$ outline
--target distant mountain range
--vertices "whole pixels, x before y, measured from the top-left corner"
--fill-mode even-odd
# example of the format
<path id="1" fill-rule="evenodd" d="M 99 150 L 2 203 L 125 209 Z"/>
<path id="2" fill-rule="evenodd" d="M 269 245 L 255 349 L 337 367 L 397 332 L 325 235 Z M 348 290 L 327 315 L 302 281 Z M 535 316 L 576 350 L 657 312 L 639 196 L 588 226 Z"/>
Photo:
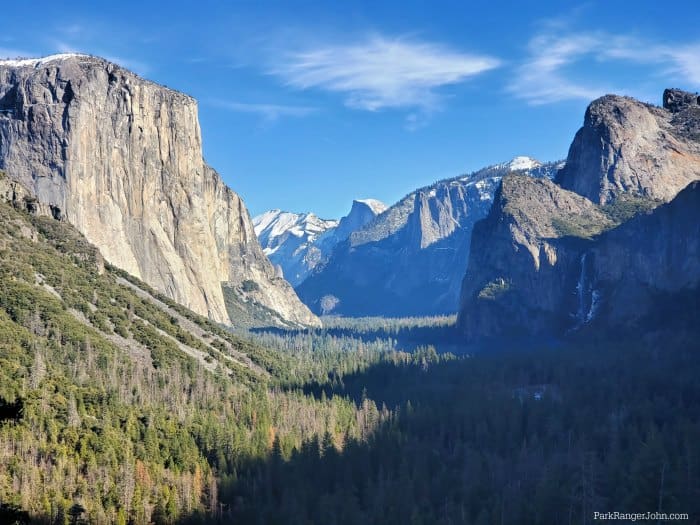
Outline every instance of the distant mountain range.
<path id="1" fill-rule="evenodd" d="M 354 316 L 379 315 L 399 316 L 454 313 L 457 309 L 461 283 L 468 262 L 471 231 L 475 222 L 485 217 L 491 206 L 494 193 L 504 175 L 515 171 L 533 177 L 552 178 L 562 163 L 542 163 L 528 157 L 517 157 L 511 161 L 485 168 L 470 174 L 440 181 L 411 193 L 360 228 L 356 228 L 342 242 L 338 242 L 326 260 L 316 266 L 307 278 L 296 287 L 298 295 L 313 311 L 323 314 L 331 313 Z"/>
<path id="2" fill-rule="evenodd" d="M 284 277 L 294 286 L 299 285 L 319 263 L 324 262 L 338 243 L 348 238 L 351 233 L 360 229 L 386 209 L 386 205 L 375 199 L 354 200 L 349 214 L 339 221 L 321 219 L 313 213 L 294 213 L 277 210 L 271 210 L 253 218 L 254 229 L 266 255 L 281 270 Z"/>
<path id="3" fill-rule="evenodd" d="M 612 95 L 594 101 L 587 110 L 584 123 L 572 143 L 566 162 L 542 163 L 525 156 L 418 189 L 367 222 L 354 224 L 349 233 L 337 236 L 305 270 L 308 276 L 293 283 L 299 296 L 315 313 L 354 316 L 411 316 L 459 312 L 459 325 L 468 340 L 497 337 L 534 336 L 558 337 L 573 333 L 642 330 L 661 324 L 687 327 L 698 322 L 700 279 L 700 208 L 697 202 L 700 173 L 700 97 L 678 90 L 665 90 L 663 108 Z M 322 233 L 312 243 L 320 247 L 327 233 Z"/>
<path id="4" fill-rule="evenodd" d="M 303 270 L 288 274 L 300 298 L 316 313 L 355 316 L 415 316 L 459 312 L 459 325 L 468 340 L 521 336 L 557 337 L 579 332 L 643 330 L 663 323 L 688 327 L 698 321 L 700 280 L 700 208 L 697 202 L 700 173 L 700 99 L 696 94 L 666 89 L 663 108 L 612 95 L 594 101 L 587 110 L 584 123 L 572 143 L 566 162 L 541 163 L 526 156 L 416 190 L 378 215 L 355 222 L 340 234 L 342 224 L 318 234 L 290 255 L 276 248 L 263 231 L 258 234 L 275 262 L 283 266 L 303 262 Z"/>

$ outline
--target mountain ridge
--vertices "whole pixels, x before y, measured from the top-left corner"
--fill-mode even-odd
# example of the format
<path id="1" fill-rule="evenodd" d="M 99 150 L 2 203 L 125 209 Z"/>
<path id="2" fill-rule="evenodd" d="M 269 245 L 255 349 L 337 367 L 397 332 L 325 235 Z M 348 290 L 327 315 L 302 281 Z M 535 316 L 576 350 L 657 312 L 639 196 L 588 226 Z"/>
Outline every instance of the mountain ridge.
<path id="1" fill-rule="evenodd" d="M 336 245 L 344 240 L 354 231 L 360 229 L 387 208 L 383 203 L 375 199 L 354 199 L 349 214 L 338 220 L 319 219 L 313 212 L 301 213 L 286 212 L 278 209 L 268 211 L 253 218 L 253 223 L 256 233 L 265 253 L 293 286 L 299 286 L 316 266 L 325 262 Z"/>
<path id="2" fill-rule="evenodd" d="M 537 177 L 553 177 L 560 163 L 543 163 L 524 157 L 517 157 L 511 161 L 490 166 L 469 174 L 444 179 L 409 193 L 362 228 L 352 233 L 346 241 L 338 244 L 327 262 L 317 268 L 297 289 L 300 297 L 316 313 L 334 313 L 353 316 L 384 315 L 394 316 L 448 314 L 457 310 L 460 285 L 466 269 L 472 225 L 487 213 L 495 190 L 502 176 L 511 171 L 511 164 L 520 167 Z M 330 311 L 327 305 L 334 305 Z"/>

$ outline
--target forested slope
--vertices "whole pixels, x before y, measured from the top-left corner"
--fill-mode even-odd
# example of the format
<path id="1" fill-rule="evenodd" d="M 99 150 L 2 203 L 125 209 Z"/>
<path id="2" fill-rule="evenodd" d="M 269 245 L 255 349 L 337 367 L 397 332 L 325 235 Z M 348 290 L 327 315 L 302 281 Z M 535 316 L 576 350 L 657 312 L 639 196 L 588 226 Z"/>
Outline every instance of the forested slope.
<path id="1" fill-rule="evenodd" d="M 0 419 L 0 503 L 18 506 L 34 518 L 53 523 L 63 523 L 74 504 L 81 505 L 89 522 L 171 523 L 176 517 L 218 508 L 216 473 L 233 469 L 238 462 L 266 454 L 276 436 L 288 449 L 311 436 L 329 431 L 338 440 L 359 433 L 352 404 L 339 400 L 318 402 L 295 394 L 272 393 L 272 385 L 289 383 L 287 357 L 240 338 L 154 292 L 140 282 L 103 263 L 99 252 L 68 224 L 18 211 L 8 204 L 0 202 Z M 307 421 L 303 425 L 283 422 L 296 416 Z"/>

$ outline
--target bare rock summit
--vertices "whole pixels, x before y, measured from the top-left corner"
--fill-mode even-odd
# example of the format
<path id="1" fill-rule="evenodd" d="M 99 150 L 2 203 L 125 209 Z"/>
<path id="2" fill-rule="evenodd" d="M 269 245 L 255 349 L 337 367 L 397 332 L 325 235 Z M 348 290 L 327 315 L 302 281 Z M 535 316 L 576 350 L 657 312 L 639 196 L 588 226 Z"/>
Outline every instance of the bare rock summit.
<path id="1" fill-rule="evenodd" d="M 575 192 L 598 204 L 612 203 L 621 195 L 633 195 L 641 197 L 669 201 L 691 182 L 699 178 L 698 167 L 700 160 L 700 122 L 697 96 L 678 90 L 666 90 L 664 94 L 664 108 L 650 105 L 628 97 L 607 95 L 592 102 L 586 111 L 583 127 L 578 131 L 570 148 L 565 167 L 559 172 L 556 181 L 564 188 Z"/>

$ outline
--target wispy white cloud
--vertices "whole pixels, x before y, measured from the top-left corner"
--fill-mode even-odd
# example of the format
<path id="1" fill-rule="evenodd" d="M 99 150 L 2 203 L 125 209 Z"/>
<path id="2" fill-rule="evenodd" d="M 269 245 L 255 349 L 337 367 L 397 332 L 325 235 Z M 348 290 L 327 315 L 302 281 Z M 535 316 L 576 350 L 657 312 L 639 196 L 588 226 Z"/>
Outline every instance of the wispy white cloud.
<path id="1" fill-rule="evenodd" d="M 637 38 L 625 36 L 602 37 L 599 45 L 602 59 L 625 60 L 642 64 L 649 64 L 658 67 L 668 76 L 673 76 L 693 84 L 700 84 L 700 42 L 673 45 L 657 43 Z"/>
<path id="2" fill-rule="evenodd" d="M 353 108 L 372 111 L 388 108 L 404 108 L 431 111 L 438 108 L 440 100 L 439 88 L 463 82 L 470 78 L 499 66 L 500 60 L 489 56 L 463 53 L 434 43 L 388 38 L 376 36 L 359 43 L 344 45 L 328 45 L 293 53 L 284 53 L 279 56 L 270 72 L 281 78 L 290 86 L 300 89 L 319 89 L 344 94 L 346 105 Z"/>
<path id="3" fill-rule="evenodd" d="M 663 55 L 668 56 L 671 62 L 670 70 L 681 76 L 696 86 L 700 85 L 700 42 L 694 44 L 672 48 L 668 47 L 663 50 Z"/>
<path id="4" fill-rule="evenodd" d="M 649 66 L 656 72 L 695 84 L 700 84 L 700 43 L 679 45 L 660 44 L 629 35 L 614 35 L 602 32 L 582 32 L 550 31 L 533 36 L 528 45 L 528 58 L 517 68 L 514 76 L 507 88 L 511 93 L 533 105 L 537 105 L 575 99 L 589 100 L 606 93 L 621 91 L 621 87 L 603 83 L 576 79 L 567 73 L 567 68 L 585 60 L 604 62 L 616 62 Z"/>
<path id="5" fill-rule="evenodd" d="M 517 68 L 515 77 L 507 88 L 518 97 L 526 99 L 530 103 L 534 105 L 554 102 L 570 99 L 591 99 L 606 91 L 599 86 L 591 86 L 581 85 L 566 78 L 561 69 L 591 53 L 597 45 L 597 39 L 590 35 L 579 35 L 557 36 L 548 34 L 535 36 L 529 43 L 528 48 L 530 55 L 528 59 Z"/>
<path id="6" fill-rule="evenodd" d="M 53 40 L 52 44 L 55 50 L 60 53 L 75 53 L 80 52 L 78 48 L 64 41 L 60 40 Z"/>
<path id="7" fill-rule="evenodd" d="M 229 110 L 242 113 L 249 113 L 259 115 L 267 123 L 273 122 L 283 117 L 304 117 L 315 113 L 319 110 L 314 107 L 271 104 L 259 103 L 245 103 L 232 101 L 214 100 L 210 104 Z"/>

